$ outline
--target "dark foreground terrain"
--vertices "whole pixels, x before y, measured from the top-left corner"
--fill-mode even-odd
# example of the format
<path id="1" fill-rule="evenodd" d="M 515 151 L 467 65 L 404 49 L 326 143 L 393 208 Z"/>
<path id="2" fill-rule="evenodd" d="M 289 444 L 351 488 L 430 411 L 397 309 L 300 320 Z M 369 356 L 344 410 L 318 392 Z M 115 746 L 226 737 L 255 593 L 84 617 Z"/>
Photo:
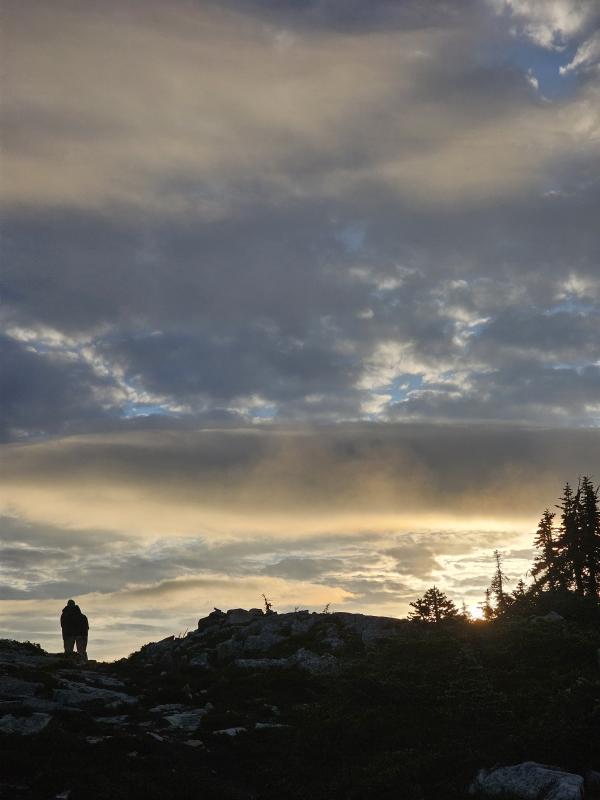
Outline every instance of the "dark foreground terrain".
<path id="1" fill-rule="evenodd" d="M 254 800 L 448 799 L 466 797 L 469 784 L 480 768 L 536 760 L 586 777 L 586 798 L 595 797 L 593 768 L 600 768 L 600 670 L 597 657 L 600 635 L 595 624 L 549 618 L 485 623 L 452 622 L 431 625 L 346 614 L 269 614 L 238 610 L 214 613 L 183 639 L 169 638 L 116 663 L 80 665 L 27 644 L 0 640 L 0 797 L 81 800 L 179 800 Z"/>

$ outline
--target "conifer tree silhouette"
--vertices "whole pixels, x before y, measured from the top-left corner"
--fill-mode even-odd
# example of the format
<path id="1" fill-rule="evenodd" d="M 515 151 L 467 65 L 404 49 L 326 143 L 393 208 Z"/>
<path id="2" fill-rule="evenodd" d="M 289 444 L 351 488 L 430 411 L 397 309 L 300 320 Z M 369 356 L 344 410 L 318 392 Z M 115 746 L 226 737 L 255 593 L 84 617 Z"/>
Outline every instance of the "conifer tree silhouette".
<path id="1" fill-rule="evenodd" d="M 584 596 L 584 554 L 580 534 L 580 527 L 581 515 L 580 511 L 581 481 L 575 494 L 567 481 L 564 489 L 561 503 L 557 506 L 561 511 L 561 522 L 557 539 L 558 567 L 561 578 L 561 582 L 567 589 L 574 585 L 577 595 Z"/>
<path id="2" fill-rule="evenodd" d="M 459 613 L 453 601 L 448 599 L 446 595 L 433 586 L 425 592 L 424 596 L 409 604 L 416 610 L 409 615 L 409 619 L 438 623 L 445 619 L 455 618 Z"/>
<path id="3" fill-rule="evenodd" d="M 485 593 L 485 597 L 484 601 L 481 605 L 483 616 L 486 621 L 490 621 L 494 616 L 494 611 L 493 607 L 491 603 L 491 592 L 490 588 L 486 588 Z"/>
<path id="4" fill-rule="evenodd" d="M 504 582 L 509 580 L 502 570 L 502 555 L 498 550 L 494 550 L 494 555 L 496 562 L 496 570 L 490 588 L 495 600 L 496 606 L 496 613 L 499 615 L 505 612 L 510 602 L 504 590 Z"/>
<path id="5" fill-rule="evenodd" d="M 554 591 L 564 578 L 561 574 L 559 566 L 558 545 L 554 538 L 553 525 L 555 514 L 546 509 L 540 520 L 533 545 L 539 549 L 539 554 L 535 557 L 531 572 L 539 587 L 545 586 Z"/>
<path id="6" fill-rule="evenodd" d="M 585 593 L 590 599 L 598 600 L 598 586 L 600 567 L 600 513 L 598 507 L 598 489 L 594 487 L 593 482 L 587 475 L 581 479 L 580 490 L 580 501 L 578 510 L 579 522 L 579 537 L 583 552 L 584 566 L 584 587 Z"/>

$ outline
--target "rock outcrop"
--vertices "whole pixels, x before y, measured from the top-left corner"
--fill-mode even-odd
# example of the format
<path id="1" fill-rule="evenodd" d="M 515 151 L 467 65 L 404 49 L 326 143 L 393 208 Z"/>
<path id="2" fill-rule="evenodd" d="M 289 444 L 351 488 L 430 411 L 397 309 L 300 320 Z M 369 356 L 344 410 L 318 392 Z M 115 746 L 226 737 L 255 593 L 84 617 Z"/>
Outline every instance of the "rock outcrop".
<path id="1" fill-rule="evenodd" d="M 377 645 L 380 641 L 391 638 L 407 624 L 403 620 L 346 613 L 323 614 L 300 611 L 282 614 L 272 613 L 265 614 L 261 609 L 233 609 L 226 612 L 216 609 L 207 617 L 199 620 L 198 628 L 181 640 L 170 637 L 142 648 L 137 657 L 147 664 L 155 664 L 167 669 L 213 669 L 233 664 L 245 669 L 266 670 L 295 667 L 314 674 L 334 672 L 352 660 L 352 655 L 361 654 Z"/>
<path id="2" fill-rule="evenodd" d="M 509 796 L 515 800 L 581 800 L 584 796 L 584 780 L 582 776 L 562 771 L 560 768 L 544 765 L 533 762 L 526 762 L 516 765 L 499 767 L 489 770 L 480 770 L 470 789 L 470 793 L 480 797 L 501 798 Z"/>
<path id="3" fill-rule="evenodd" d="M 0 641 L 0 800 L 47 800 L 61 796 L 74 800 L 103 800 L 107 797 L 230 800 L 369 797 L 462 798 L 477 766 L 494 764 L 500 757 L 490 737 L 477 738 L 481 719 L 497 719 L 504 734 L 509 724 L 518 741 L 523 675 L 538 692 L 540 652 L 553 661 L 547 703 L 561 695 L 553 715 L 570 720 L 569 735 L 579 729 L 575 752 L 565 754 L 564 765 L 581 767 L 583 776 L 533 762 L 481 770 L 471 787 L 472 796 L 524 800 L 589 800 L 599 796 L 592 744 L 584 760 L 578 755 L 595 719 L 600 682 L 596 680 L 595 652 L 599 642 L 569 631 L 569 623 L 488 629 L 457 623 L 456 627 L 410 624 L 402 620 L 345 613 L 263 613 L 260 609 L 216 611 L 199 621 L 198 628 L 183 637 L 170 636 L 146 645 L 128 658 L 108 664 L 79 662 L 76 657 L 46 653 L 34 644 Z M 523 663 L 508 682 L 505 676 L 532 637 L 538 637 L 531 669 Z M 453 774 L 449 765 L 460 762 L 462 741 L 469 756 Z M 563 669 L 564 655 L 575 651 L 578 656 Z M 556 752 L 554 730 L 548 753 Z M 522 736 L 525 753 L 533 739 Z M 564 694 L 554 691 L 557 684 L 568 687 Z M 561 746 L 566 753 L 570 742 L 563 737 Z M 452 791 L 444 792 L 449 779 L 454 781 Z M 545 752 L 534 739 L 536 753 Z M 536 737 L 546 729 L 538 723 Z"/>

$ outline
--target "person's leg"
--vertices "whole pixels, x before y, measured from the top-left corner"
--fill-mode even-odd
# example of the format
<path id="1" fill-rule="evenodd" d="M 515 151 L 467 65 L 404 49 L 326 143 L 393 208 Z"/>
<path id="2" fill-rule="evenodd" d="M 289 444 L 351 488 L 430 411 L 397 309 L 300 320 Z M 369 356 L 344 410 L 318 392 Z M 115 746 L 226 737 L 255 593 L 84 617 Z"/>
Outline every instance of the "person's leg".
<path id="1" fill-rule="evenodd" d="M 75 643 L 75 636 L 63 636 L 64 650 L 65 654 L 69 655 L 73 654 L 73 650 Z"/>
<path id="2" fill-rule="evenodd" d="M 76 641 L 77 651 L 78 655 L 83 659 L 81 660 L 87 661 L 87 635 L 81 635 L 76 637 Z"/>

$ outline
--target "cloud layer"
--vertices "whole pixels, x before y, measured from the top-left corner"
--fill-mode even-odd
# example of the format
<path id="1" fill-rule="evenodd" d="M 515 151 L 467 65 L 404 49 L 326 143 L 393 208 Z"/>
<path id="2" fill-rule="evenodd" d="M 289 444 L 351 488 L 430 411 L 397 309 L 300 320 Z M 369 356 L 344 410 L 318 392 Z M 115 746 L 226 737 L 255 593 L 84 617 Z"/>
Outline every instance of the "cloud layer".
<path id="1" fill-rule="evenodd" d="M 405 3 L 340 4 L 335 2 L 287 3 L 137 3 L 104 6 L 102 14 L 66 3 L 9 3 L 5 12 L 6 74 L 3 311 L 3 436 L 5 440 L 126 425 L 131 418 L 224 419 L 485 419 L 568 425 L 597 424 L 599 310 L 597 165 L 600 155 L 599 76 L 595 68 L 596 4 L 571 2 Z"/>
<path id="2" fill-rule="evenodd" d="M 3 629 L 12 635 L 37 637 L 49 647 L 57 647 L 56 611 L 68 596 L 75 595 L 95 620 L 94 647 L 103 656 L 118 656 L 151 638 L 193 627 L 198 617 L 217 606 L 256 606 L 265 591 L 280 609 L 321 608 L 328 602 L 338 609 L 404 616 L 411 600 L 436 581 L 457 601 L 476 607 L 493 571 L 491 552 L 498 546 L 506 556 L 505 569 L 515 583 L 531 567 L 533 534 L 542 509 L 555 501 L 566 478 L 576 479 L 580 471 L 599 474 L 599 436 L 588 431 L 548 431 L 468 426 L 385 426 L 375 423 L 303 429 L 242 429 L 101 434 L 34 444 L 14 444 L 1 447 L 0 561 L 1 565 L 0 615 Z"/>

